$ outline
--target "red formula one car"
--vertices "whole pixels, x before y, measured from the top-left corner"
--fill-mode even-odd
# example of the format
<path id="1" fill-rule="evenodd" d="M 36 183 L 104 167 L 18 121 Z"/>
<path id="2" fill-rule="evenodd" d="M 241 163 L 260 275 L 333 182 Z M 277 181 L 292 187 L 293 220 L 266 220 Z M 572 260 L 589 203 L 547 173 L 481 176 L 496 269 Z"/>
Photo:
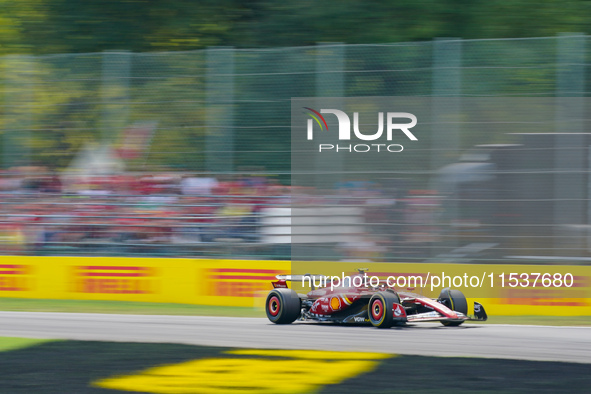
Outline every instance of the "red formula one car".
<path id="1" fill-rule="evenodd" d="M 327 278 L 326 276 L 309 275 L 277 275 L 277 282 L 272 282 L 274 287 L 266 298 L 266 314 L 270 321 L 277 324 L 288 324 L 298 320 L 307 320 L 348 324 L 370 324 L 376 327 L 385 328 L 408 322 L 438 321 L 447 326 L 458 326 L 468 320 L 487 321 L 487 314 L 480 303 L 474 301 L 474 316 L 468 315 L 468 304 L 466 298 L 460 291 L 444 288 L 436 300 L 410 292 L 397 291 L 382 281 L 378 286 L 355 286 L 349 281 L 348 286 L 332 287 L 313 289 L 305 295 L 300 295 L 286 285 L 288 281 L 300 281 L 311 278 Z M 363 276 L 366 269 L 359 269 L 359 275 Z"/>

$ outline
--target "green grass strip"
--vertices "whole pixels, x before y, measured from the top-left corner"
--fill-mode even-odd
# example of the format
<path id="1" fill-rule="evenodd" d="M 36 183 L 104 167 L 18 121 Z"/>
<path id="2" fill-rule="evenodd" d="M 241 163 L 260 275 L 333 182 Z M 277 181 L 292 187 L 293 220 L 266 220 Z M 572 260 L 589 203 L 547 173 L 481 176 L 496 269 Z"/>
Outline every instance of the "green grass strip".
<path id="1" fill-rule="evenodd" d="M 217 316 L 244 317 L 265 317 L 264 310 L 246 307 L 233 307 L 198 305 L 166 303 L 133 302 L 119 301 L 62 300 L 5 298 L 0 298 L 0 311 L 54 312 L 91 313 L 126 314 L 169 315 Z"/>
<path id="2" fill-rule="evenodd" d="M 180 304 L 112 301 L 62 300 L 32 299 L 8 298 L 0 298 L 0 311 L 58 312 L 85 313 L 130 314 L 165 315 L 217 316 L 238 317 L 266 317 L 264 310 L 256 308 L 242 307 L 215 306 Z M 591 316 L 490 316 L 488 321 L 477 324 L 514 324 L 537 325 L 572 326 L 591 326 Z"/>
<path id="3" fill-rule="evenodd" d="M 2 352 L 14 350 L 21 349 L 37 345 L 43 343 L 51 342 L 55 340 L 43 339 L 20 338 L 16 337 L 0 337 L 0 352 Z"/>

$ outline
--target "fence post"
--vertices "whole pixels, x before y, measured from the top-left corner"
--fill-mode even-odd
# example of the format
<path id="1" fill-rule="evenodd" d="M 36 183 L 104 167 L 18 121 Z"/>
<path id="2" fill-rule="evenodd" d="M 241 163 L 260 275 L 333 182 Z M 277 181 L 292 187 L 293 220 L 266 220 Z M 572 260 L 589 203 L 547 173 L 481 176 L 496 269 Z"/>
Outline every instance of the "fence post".
<path id="1" fill-rule="evenodd" d="M 129 86 L 131 63 L 131 53 L 128 51 L 107 51 L 102 53 L 101 86 L 102 114 L 101 121 L 101 139 L 103 143 L 111 143 L 115 141 L 123 129 L 128 126 L 129 120 Z"/>
<path id="2" fill-rule="evenodd" d="M 588 147 L 585 136 L 581 134 L 560 135 L 556 134 L 555 139 L 554 159 L 555 163 L 554 192 L 555 205 L 554 214 L 554 249 L 558 255 L 564 255 L 564 250 L 557 249 L 566 246 L 561 237 L 567 235 L 567 229 L 563 226 L 571 224 L 588 224 L 591 216 L 584 219 L 591 211 L 591 204 L 587 199 L 588 164 L 586 164 Z M 584 95 L 585 83 L 585 47 L 586 35 L 578 33 L 562 33 L 557 36 L 555 132 L 560 133 L 581 133 L 585 131 L 584 121 L 585 115 Z M 582 240 L 583 234 L 580 234 Z"/>
<path id="3" fill-rule="evenodd" d="M 206 50 L 206 149 L 206 168 L 209 173 L 228 173 L 234 171 L 234 49 L 230 47 L 213 47 Z"/>
<path id="4" fill-rule="evenodd" d="M 9 168 L 15 166 L 27 166 L 31 164 L 31 135 L 33 123 L 33 110 L 32 106 L 34 97 L 34 63 L 36 59 L 34 56 L 20 55 L 9 55 L 4 57 L 4 66 L 5 70 L 4 77 L 4 126 L 2 142 L 2 163 L 4 168 Z"/>
<path id="5" fill-rule="evenodd" d="M 325 97 L 334 99 L 329 101 L 337 108 L 342 108 L 343 101 L 339 99 L 344 96 L 344 76 L 345 46 L 341 43 L 322 42 L 317 44 L 316 51 L 316 97 L 322 98 Z M 315 185 L 320 189 L 332 189 L 336 183 L 342 182 L 344 167 L 344 159 L 345 155 L 341 154 L 333 155 L 316 155 L 316 180 Z M 319 137 L 318 144 L 326 143 L 335 144 L 334 134 L 318 133 Z M 335 116 L 327 116 L 326 120 L 329 130 L 334 129 L 338 129 L 338 122 Z"/>
<path id="6" fill-rule="evenodd" d="M 458 122 L 461 108 L 461 79 L 462 45 L 461 39 L 455 38 L 436 38 L 433 43 L 432 88 L 432 148 L 431 153 L 432 189 L 436 189 L 436 182 L 437 170 L 446 165 L 456 161 L 460 152 L 460 127 Z M 447 234 L 452 234 L 452 224 L 458 220 L 458 205 L 455 197 L 446 202 L 446 222 L 448 227 L 444 229 Z M 445 249 L 458 247 L 459 239 L 448 237 L 444 243 Z M 445 251 L 434 248 L 431 254 L 432 256 Z"/>
<path id="7" fill-rule="evenodd" d="M 432 96 L 433 125 L 432 136 L 433 147 L 432 156 L 432 168 L 435 170 L 445 165 L 456 161 L 460 148 L 460 128 L 456 122 L 461 106 L 461 74 L 462 40 L 455 38 L 437 38 L 434 42 L 433 53 Z"/>

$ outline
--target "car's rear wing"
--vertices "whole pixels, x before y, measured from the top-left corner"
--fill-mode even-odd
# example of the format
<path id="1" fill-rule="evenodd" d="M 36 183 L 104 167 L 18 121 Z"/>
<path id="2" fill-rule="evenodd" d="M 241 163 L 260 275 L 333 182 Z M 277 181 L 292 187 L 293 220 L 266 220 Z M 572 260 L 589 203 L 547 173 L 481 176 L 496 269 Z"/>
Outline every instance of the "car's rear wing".
<path id="1" fill-rule="evenodd" d="M 303 275 L 276 275 L 277 280 L 288 281 L 300 281 L 307 280 L 322 281 L 326 281 L 329 277 L 330 276 L 322 275 L 318 275 L 307 274 Z"/>
<path id="2" fill-rule="evenodd" d="M 272 283 L 274 288 L 286 288 L 288 287 L 286 282 L 290 281 L 295 282 L 299 281 L 305 283 L 307 280 L 312 290 L 316 289 L 315 288 L 315 284 L 326 285 L 329 276 L 323 275 L 319 275 L 305 274 L 303 275 L 276 275 L 277 281 Z"/>

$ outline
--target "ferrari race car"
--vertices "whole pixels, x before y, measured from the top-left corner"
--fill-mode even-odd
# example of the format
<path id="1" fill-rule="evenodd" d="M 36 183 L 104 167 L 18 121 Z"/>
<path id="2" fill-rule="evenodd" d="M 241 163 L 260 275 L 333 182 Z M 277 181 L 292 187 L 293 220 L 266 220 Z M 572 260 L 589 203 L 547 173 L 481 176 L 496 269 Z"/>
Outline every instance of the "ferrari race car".
<path id="1" fill-rule="evenodd" d="M 466 320 L 487 321 L 487 315 L 481 303 L 474 302 L 474 316 L 468 315 L 468 302 L 461 291 L 444 288 L 436 300 L 410 292 L 398 291 L 381 280 L 379 286 L 352 286 L 350 280 L 347 286 L 314 288 L 305 295 L 300 295 L 286 285 L 288 281 L 301 281 L 312 278 L 327 278 L 326 276 L 308 275 L 277 275 L 277 282 L 272 282 L 274 289 L 267 295 L 265 307 L 267 316 L 270 321 L 277 324 L 289 324 L 297 320 L 306 321 L 331 322 L 345 324 L 369 324 L 379 328 L 388 328 L 394 325 L 400 325 L 410 322 L 422 322 L 439 321 L 445 326 L 459 326 Z M 363 275 L 365 270 L 359 268 L 359 275 Z"/>

